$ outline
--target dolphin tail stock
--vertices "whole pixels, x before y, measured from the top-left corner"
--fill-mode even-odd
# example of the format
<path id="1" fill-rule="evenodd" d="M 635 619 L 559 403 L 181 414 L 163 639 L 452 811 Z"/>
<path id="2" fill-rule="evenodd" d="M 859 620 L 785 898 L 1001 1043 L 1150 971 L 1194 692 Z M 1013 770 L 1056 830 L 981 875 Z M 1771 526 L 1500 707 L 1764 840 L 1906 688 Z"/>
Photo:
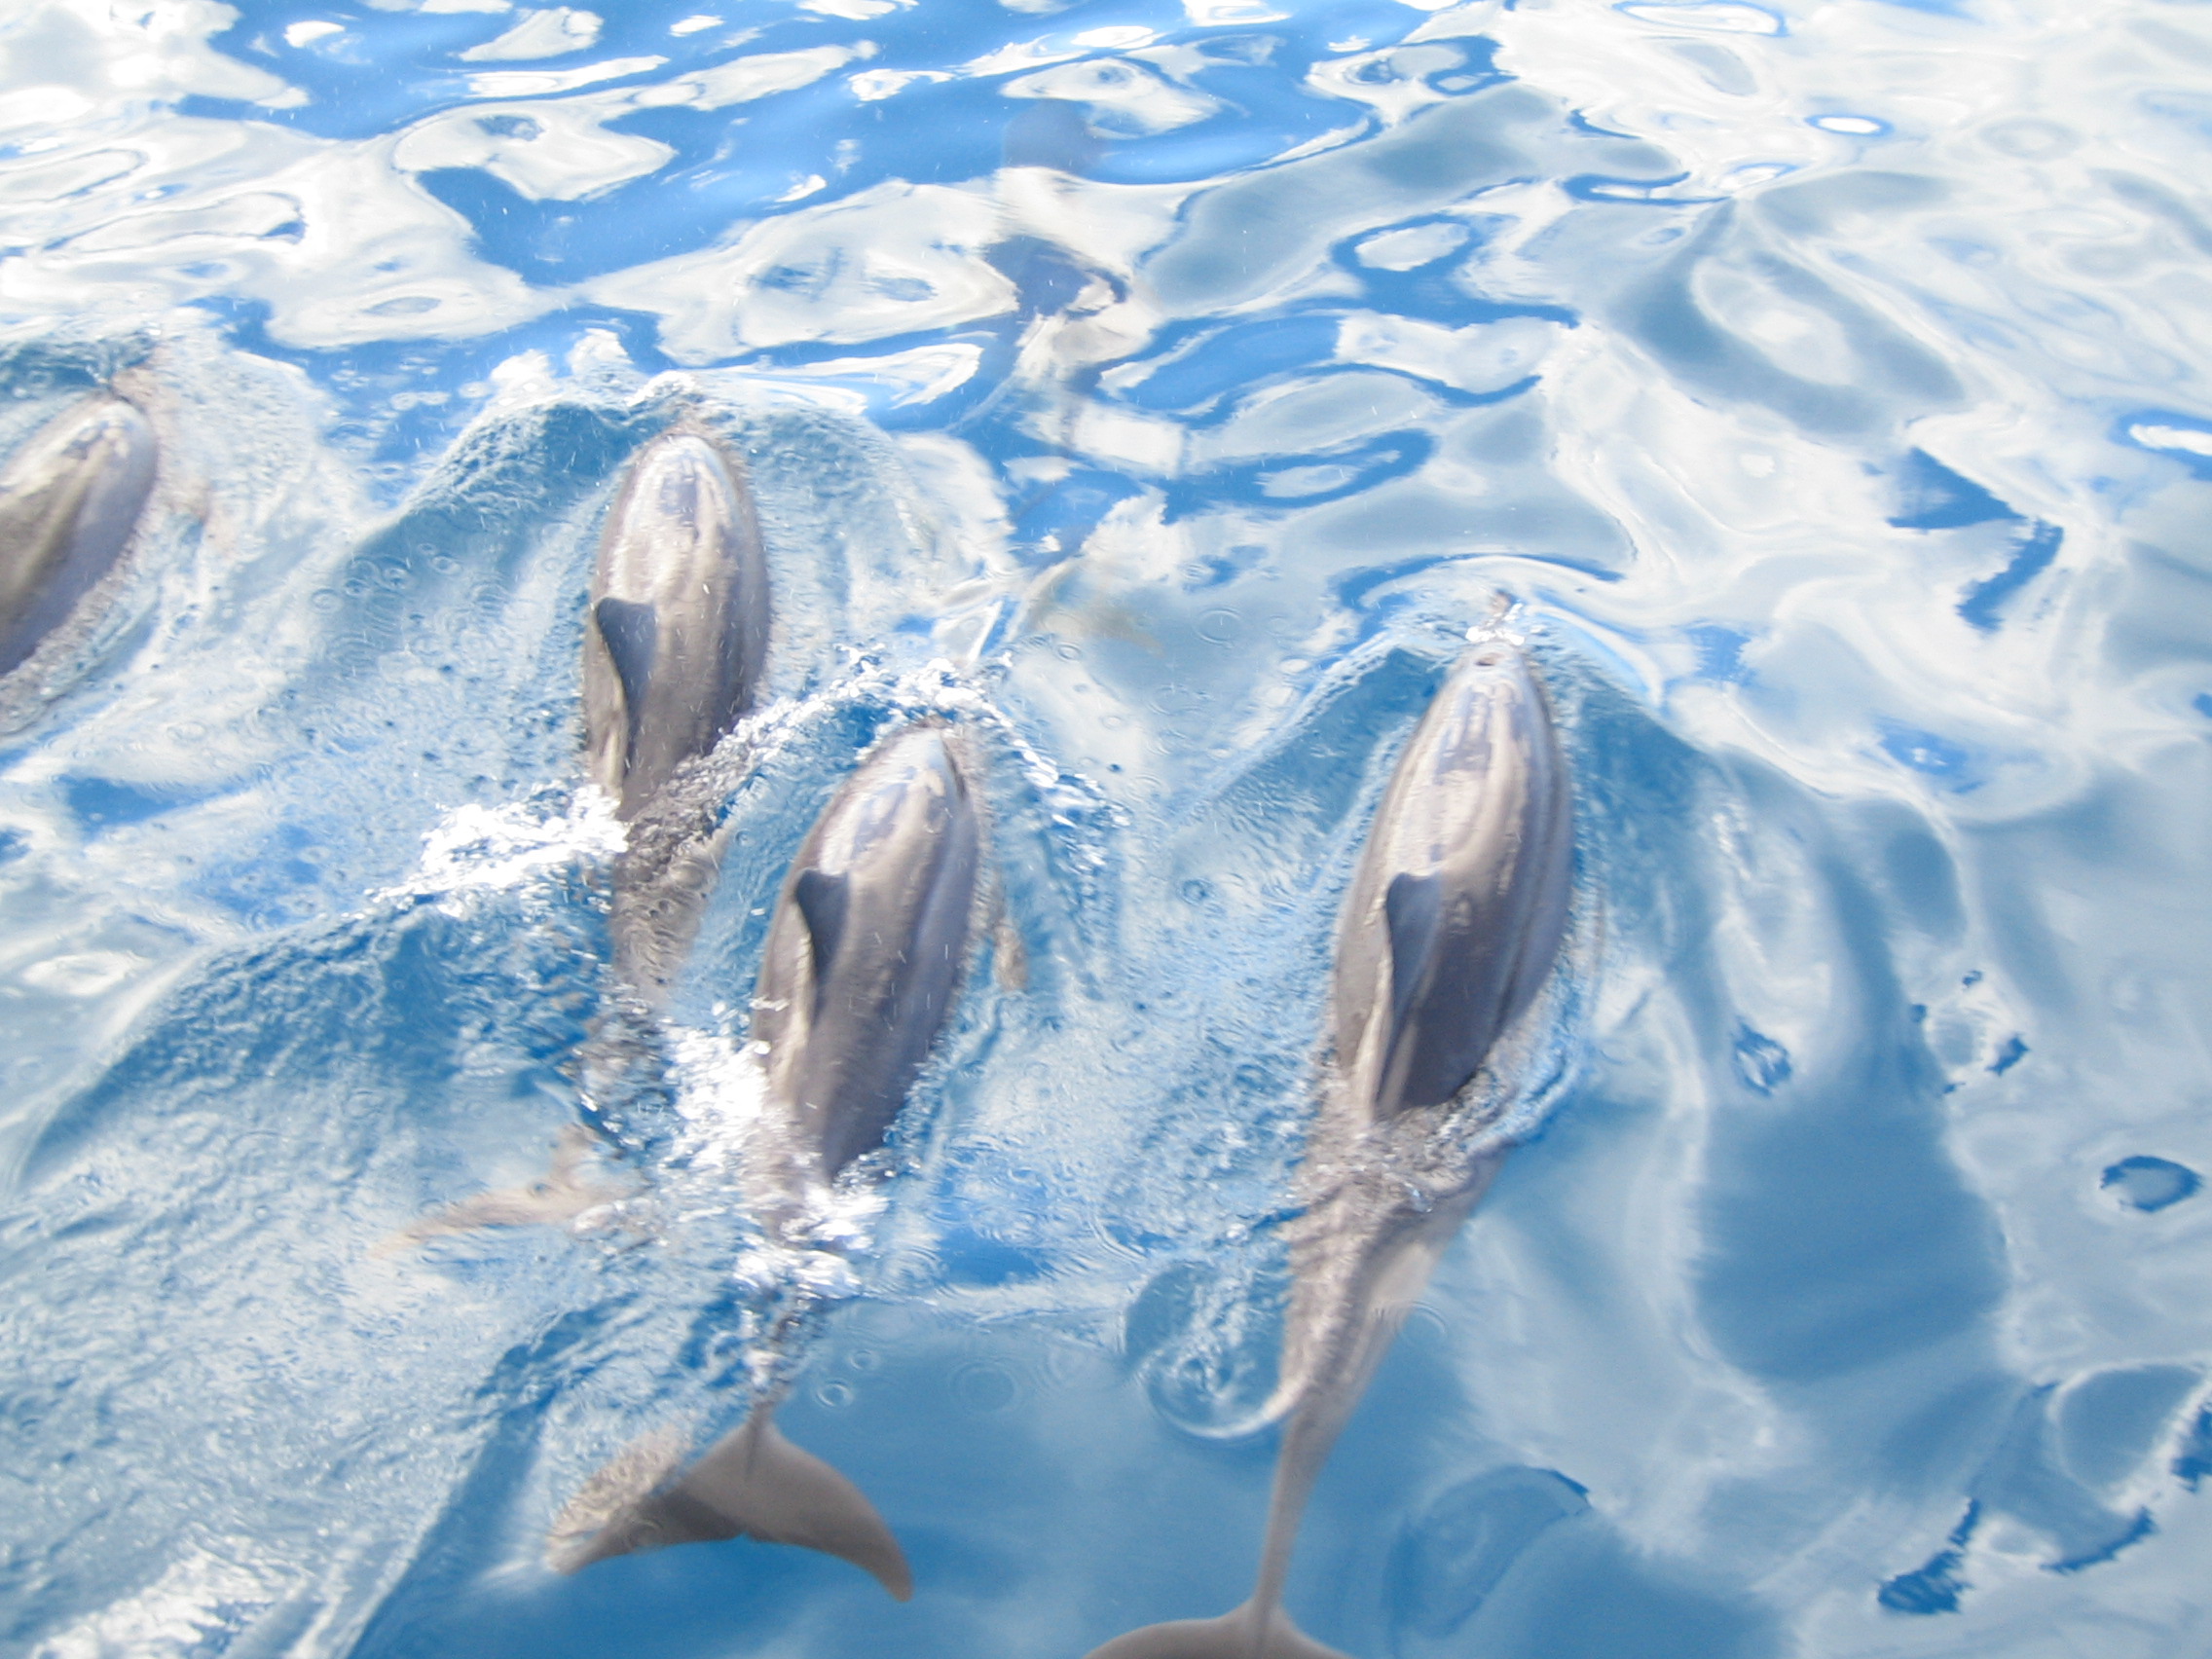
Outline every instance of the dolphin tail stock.
<path id="1" fill-rule="evenodd" d="M 1479 1161 L 1456 1191 L 1431 1202 L 1423 1212 L 1398 1208 L 1387 1226 L 1366 1231 L 1345 1224 L 1346 1213 L 1391 1203 L 1396 1184 L 1387 1173 L 1355 1175 L 1350 1184 L 1317 1196 L 1302 1218 L 1291 1245 L 1295 1275 L 1289 1324 L 1305 1338 L 1286 1343 L 1277 1385 L 1250 1420 L 1255 1427 L 1286 1419 L 1315 1398 L 1331 1399 L 1340 1410 L 1334 1420 L 1340 1429 L 1425 1287 L 1437 1263 L 1494 1179 L 1503 1156 L 1495 1153 Z M 1319 1443 L 1323 1456 L 1334 1429 Z"/>
<path id="2" fill-rule="evenodd" d="M 873 1575 L 898 1602 L 912 1597 L 911 1573 L 895 1535 L 857 1486 L 832 1466 L 790 1442 L 772 1423 L 773 1407 L 763 1405 L 677 1477 L 618 1506 L 596 1531 L 564 1549 L 557 1535 L 554 1566 L 570 1573 L 600 1560 L 682 1543 L 744 1537 L 809 1548 L 848 1561 Z M 627 1455 L 603 1473 L 616 1482 Z M 577 1500 L 581 1505 L 601 1483 L 597 1476 Z M 573 1532 L 566 1515 L 555 1532 Z"/>
<path id="3" fill-rule="evenodd" d="M 1147 1626 L 1116 1638 L 1092 1651 L 1087 1659 L 1346 1659 L 1346 1655 L 1305 1636 L 1277 1606 L 1263 1613 L 1254 1600 L 1215 1619 L 1173 1621 Z"/>

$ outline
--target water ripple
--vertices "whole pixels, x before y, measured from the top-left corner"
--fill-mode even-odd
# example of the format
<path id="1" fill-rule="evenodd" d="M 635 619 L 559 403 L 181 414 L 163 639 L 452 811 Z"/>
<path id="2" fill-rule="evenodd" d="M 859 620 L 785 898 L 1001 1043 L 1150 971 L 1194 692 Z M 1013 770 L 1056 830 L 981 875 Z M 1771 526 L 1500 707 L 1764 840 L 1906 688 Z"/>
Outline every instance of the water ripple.
<path id="1" fill-rule="evenodd" d="M 1137 1619 L 1215 1612 L 1241 1596 L 1265 1458 L 1197 1434 L 1264 1390 L 1334 913 L 1388 761 L 1468 626 L 1510 593 L 1560 704 L 1578 777 L 1588 917 L 1555 1114 L 1468 1228 L 1331 1469 L 1292 1589 L 1301 1623 L 1354 1654 L 2170 1653 L 2201 1632 L 2206 1371 L 2203 1046 L 2208 576 L 2212 35 L 2190 6 L 1682 0 L 784 0 L 526 7 L 504 0 L 18 0 L 0 31 L 0 454 L 98 386 L 142 409 L 165 457 L 137 548 L 106 610 L 0 689 L 0 1338 L 14 1356 L 0 1628 L 29 1653 L 1080 1652 Z M 550 1519 L 623 1444 L 728 1414 L 778 1273 L 719 1173 L 750 1111 L 745 1003 L 785 863 L 858 747 L 924 709 L 974 729 L 996 847 L 994 940 L 889 1155 L 902 1172 L 805 1271 L 830 1302 L 788 1421 L 880 1498 L 923 1588 L 902 1612 L 828 1563 L 736 1544 L 551 1579 L 535 1564 Z M 730 848 L 654 1071 L 602 1122 L 636 1186 L 591 1230 L 451 1239 L 404 1263 L 377 1242 L 455 1196 L 524 1184 L 590 1101 L 578 1068 L 604 1010 L 606 821 L 579 793 L 575 676 L 584 574 L 612 481 L 642 439 L 678 416 L 712 425 L 751 465 L 785 616 L 765 712 L 723 777 Z"/>

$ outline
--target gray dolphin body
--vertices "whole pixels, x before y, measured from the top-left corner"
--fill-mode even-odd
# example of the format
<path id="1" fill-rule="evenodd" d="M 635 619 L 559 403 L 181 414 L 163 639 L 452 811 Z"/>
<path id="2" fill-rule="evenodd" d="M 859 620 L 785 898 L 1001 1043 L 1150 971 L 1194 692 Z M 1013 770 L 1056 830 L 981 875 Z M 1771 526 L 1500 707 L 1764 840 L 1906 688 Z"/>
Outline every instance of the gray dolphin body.
<path id="1" fill-rule="evenodd" d="M 155 482 L 157 445 L 147 419 L 128 401 L 105 393 L 88 398 L 53 421 L 21 449 L 0 475 L 0 676 L 18 668 L 76 609 L 119 562 L 132 535 Z"/>
<path id="2" fill-rule="evenodd" d="M 802 1187 L 822 1186 L 884 1139 L 947 1014 L 973 941 L 983 830 L 949 727 L 925 723 L 898 732 L 875 749 L 817 822 L 794 862 L 770 927 L 759 982 L 754 1039 L 766 1046 L 770 1091 L 788 1174 Z"/>
<path id="3" fill-rule="evenodd" d="M 637 457 L 609 517 L 594 570 L 582 674 L 588 764 L 595 782 L 617 801 L 618 817 L 634 820 L 684 762 L 706 755 L 752 706 L 766 663 L 771 618 L 766 560 L 753 498 L 734 456 L 700 432 L 680 428 L 653 439 Z"/>
<path id="4" fill-rule="evenodd" d="M 900 731 L 876 747 L 814 825 L 787 876 L 769 931 L 755 1004 L 754 1042 L 765 1048 L 767 1117 L 745 1174 L 753 1205 L 772 1239 L 806 1248 L 809 1223 L 839 1172 L 883 1141 L 952 1006 L 974 942 L 983 828 L 950 730 L 925 723 Z M 597 1560 L 676 1543 L 746 1536 L 819 1549 L 862 1566 L 902 1602 L 911 1594 L 911 1578 L 898 1543 L 866 1498 L 845 1477 L 785 1439 L 771 1421 L 780 1389 L 761 1398 L 747 1420 L 678 1476 L 614 1505 L 599 1529 L 556 1564 L 571 1571 Z"/>
<path id="5" fill-rule="evenodd" d="M 719 861 L 712 811 L 719 797 L 711 781 L 686 789 L 687 775 L 751 708 L 764 673 L 772 623 L 766 558 L 742 463 L 712 438 L 681 426 L 648 441 L 632 463 L 603 535 L 590 585 L 581 675 L 587 768 L 625 824 L 626 846 L 614 863 L 610 923 L 617 975 L 651 1010 L 662 1004 L 687 954 Z M 578 1125 L 564 1133 L 550 1170 L 526 1186 L 486 1193 L 448 1205 L 382 1241 L 379 1254 L 483 1228 L 568 1222 L 617 1195 L 581 1174 L 591 1133 Z M 600 1076 L 620 1074 L 634 1045 L 613 1021 L 582 1056 L 588 1089 Z"/>
<path id="6" fill-rule="evenodd" d="M 1344 1659 L 1295 1629 L 1280 1603 L 1297 1525 L 1326 1456 L 1434 1264 L 1493 1177 L 1504 1148 L 1481 1137 L 1509 1102 L 1468 1096 L 1494 1046 L 1530 1011 L 1561 953 L 1571 897 L 1574 835 L 1567 774 L 1544 693 L 1520 650 L 1493 640 L 1464 653 L 1419 723 L 1390 780 L 1341 919 L 1332 989 L 1333 1046 L 1313 1132 L 1297 1179 L 1305 1208 L 1290 1237 L 1293 1279 L 1278 1382 L 1266 1415 L 1287 1418 L 1256 1588 L 1247 1603 L 1221 1618 L 1155 1625 L 1106 1642 L 1090 1659 Z"/>
<path id="7" fill-rule="evenodd" d="M 706 802 L 681 787 L 686 768 L 704 758 L 753 706 L 765 671 L 771 629 L 771 599 L 765 552 L 742 463 L 718 442 L 695 430 L 677 428 L 650 441 L 635 461 L 608 519 L 592 576 L 582 669 L 587 768 L 629 828 L 629 847 L 615 868 L 611 924 L 618 972 L 648 1003 L 659 1003 L 688 951 L 701 904 L 714 880 L 717 851 L 701 818 Z"/>

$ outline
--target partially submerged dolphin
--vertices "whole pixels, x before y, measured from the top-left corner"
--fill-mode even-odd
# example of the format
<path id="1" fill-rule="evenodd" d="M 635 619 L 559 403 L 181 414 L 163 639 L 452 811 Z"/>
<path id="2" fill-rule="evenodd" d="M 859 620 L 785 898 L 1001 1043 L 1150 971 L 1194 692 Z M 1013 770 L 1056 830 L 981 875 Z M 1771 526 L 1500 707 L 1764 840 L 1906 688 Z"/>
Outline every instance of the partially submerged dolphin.
<path id="1" fill-rule="evenodd" d="M 950 728 L 927 722 L 903 729 L 879 744 L 833 798 L 803 843 L 783 885 L 758 978 L 752 1037 L 766 1069 L 766 1113 L 744 1171 L 752 1204 L 773 1241 L 790 1248 L 818 1248 L 811 1230 L 840 1173 L 882 1143 L 948 1014 L 975 942 L 983 827 Z M 898 1543 L 866 1498 L 845 1477 L 786 1440 L 771 1421 L 781 1388 L 757 1398 L 749 1419 L 671 1480 L 645 1470 L 645 1493 L 608 1502 L 605 1522 L 555 1556 L 562 1569 L 666 1544 L 745 1536 L 816 1548 L 862 1566 L 902 1602 L 911 1594 L 911 1578 Z M 583 1530 L 565 1517 L 562 1531 Z"/>
<path id="2" fill-rule="evenodd" d="M 611 923 L 617 971 L 633 991 L 657 1005 L 682 964 L 718 863 L 707 804 L 682 788 L 687 775 L 752 709 L 765 671 L 772 624 L 766 555 L 741 461 L 703 432 L 680 426 L 648 442 L 632 466 L 604 533 L 591 584 L 581 675 L 588 772 L 628 826 L 629 846 L 615 867 Z"/>
<path id="3" fill-rule="evenodd" d="M 1562 951 L 1572 887 L 1573 829 L 1567 774 L 1546 698 L 1523 652 L 1502 639 L 1483 639 L 1464 652 L 1416 729 L 1386 790 L 1340 922 L 1332 993 L 1333 1040 L 1312 1135 L 1297 1178 L 1304 1208 L 1290 1237 L 1293 1277 L 1278 1382 L 1266 1418 L 1287 1417 L 1256 1587 L 1249 1601 L 1220 1619 L 1155 1624 L 1105 1643 L 1089 1659 L 1344 1659 L 1295 1629 L 1280 1604 L 1297 1525 L 1326 1456 L 1434 1264 L 1494 1176 L 1505 1143 L 1490 1130 L 1511 1103 L 1510 1088 L 1474 1088 L 1496 1046 L 1530 1010 Z"/>
<path id="4" fill-rule="evenodd" d="M 651 1009 L 663 1001 L 690 947 L 703 903 L 714 885 L 720 848 L 712 823 L 719 794 L 695 770 L 752 708 L 764 676 L 772 624 L 766 556 L 742 461 L 706 432 L 680 425 L 647 442 L 631 464 L 603 533 L 590 583 L 581 675 L 587 770 L 625 823 L 626 845 L 614 864 L 610 924 L 617 975 Z M 580 1175 L 591 1135 L 579 1126 L 564 1132 L 550 1171 L 525 1186 L 481 1194 L 443 1207 L 379 1244 L 380 1254 L 483 1227 L 569 1222 L 618 1194 Z M 596 1074 L 618 1070 L 629 1051 L 618 1024 L 610 1021 L 583 1057 L 587 1088 Z"/>
<path id="5" fill-rule="evenodd" d="M 21 666 L 118 564 L 133 534 L 155 482 L 157 445 L 151 426 L 138 409 L 116 395 L 101 393 L 83 400 L 33 436 L 0 473 L 0 676 Z"/>
<path id="6" fill-rule="evenodd" d="M 685 762 L 706 756 L 752 706 L 765 668 L 771 617 L 766 561 L 752 496 L 739 462 L 722 445 L 699 431 L 680 427 L 654 438 L 637 457 L 608 519 L 593 572 L 582 676 L 588 767 L 595 782 L 617 802 L 617 816 L 634 821 Z"/>

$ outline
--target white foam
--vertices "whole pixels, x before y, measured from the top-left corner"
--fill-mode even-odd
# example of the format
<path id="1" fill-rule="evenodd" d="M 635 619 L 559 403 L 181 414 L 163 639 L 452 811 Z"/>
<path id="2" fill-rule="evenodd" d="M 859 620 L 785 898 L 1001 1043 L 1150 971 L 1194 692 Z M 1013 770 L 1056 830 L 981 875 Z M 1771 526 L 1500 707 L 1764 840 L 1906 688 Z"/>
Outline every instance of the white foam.
<path id="1" fill-rule="evenodd" d="M 409 881 L 374 893 L 374 900 L 384 903 L 508 890 L 536 881 L 551 871 L 580 867 L 609 859 L 621 851 L 627 838 L 609 798 L 588 786 L 578 791 L 574 805 L 567 813 L 551 814 L 521 804 L 492 807 L 466 803 L 449 812 L 424 835 L 423 857 Z"/>

